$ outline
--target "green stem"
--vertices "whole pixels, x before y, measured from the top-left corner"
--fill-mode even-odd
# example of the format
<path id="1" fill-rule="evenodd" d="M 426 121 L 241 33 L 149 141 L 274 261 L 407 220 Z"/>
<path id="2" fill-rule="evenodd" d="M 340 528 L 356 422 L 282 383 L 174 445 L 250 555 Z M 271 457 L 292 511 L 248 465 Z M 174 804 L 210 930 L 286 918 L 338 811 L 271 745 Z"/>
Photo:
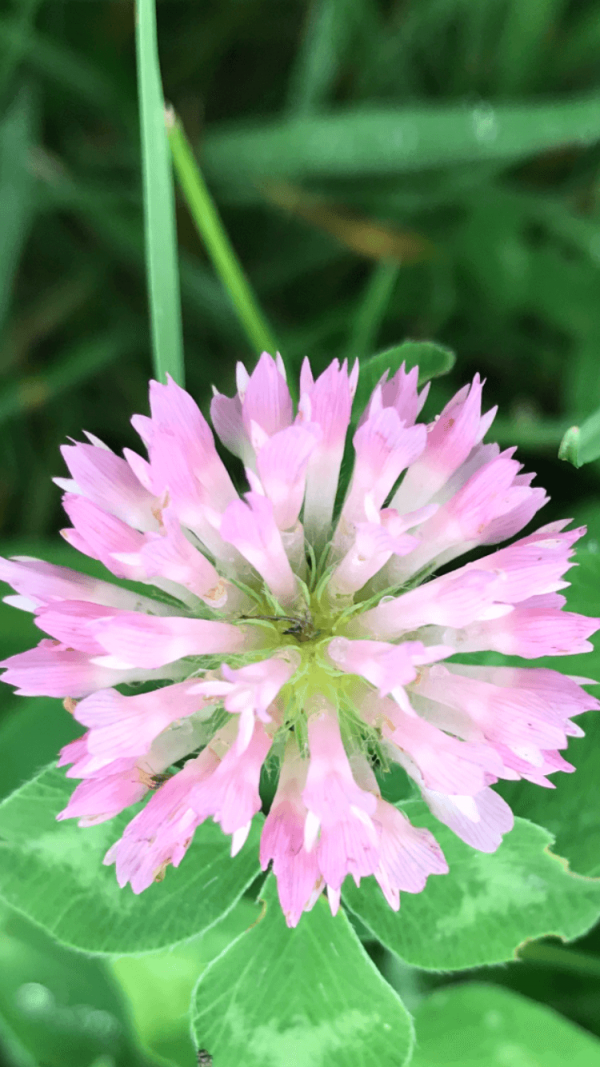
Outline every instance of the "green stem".
<path id="1" fill-rule="evenodd" d="M 600 978 L 600 960 L 592 956 L 557 945 L 532 942 L 526 945 L 519 953 L 519 958 L 526 962 L 546 964 L 560 970 Z"/>
<path id="2" fill-rule="evenodd" d="M 273 354 L 277 351 L 277 344 L 247 280 L 242 267 L 232 246 L 195 158 L 180 121 L 171 109 L 167 109 L 166 115 L 167 133 L 176 173 L 193 219 L 210 257 L 230 297 L 242 326 L 253 349 L 259 353 L 266 350 Z"/>
<path id="3" fill-rule="evenodd" d="M 146 257 L 154 366 L 156 377 L 164 382 L 168 372 L 180 385 L 184 383 L 183 345 L 173 182 L 171 164 L 164 124 L 164 105 L 157 46 L 155 0 L 136 0 L 136 36 L 138 87 L 141 129 Z"/>
<path id="4" fill-rule="evenodd" d="M 398 278 L 400 267 L 396 261 L 382 261 L 374 267 L 361 303 L 354 321 L 348 345 L 348 357 L 366 358 L 373 354 L 379 332 Z"/>

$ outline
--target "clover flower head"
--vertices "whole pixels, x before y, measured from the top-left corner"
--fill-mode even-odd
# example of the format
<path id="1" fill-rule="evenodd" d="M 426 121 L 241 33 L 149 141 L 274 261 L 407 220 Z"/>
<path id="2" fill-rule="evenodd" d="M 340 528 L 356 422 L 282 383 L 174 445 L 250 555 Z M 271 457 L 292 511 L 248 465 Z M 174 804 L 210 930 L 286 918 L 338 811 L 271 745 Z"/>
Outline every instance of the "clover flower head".
<path id="1" fill-rule="evenodd" d="M 552 788 L 548 775 L 573 769 L 559 753 L 581 730 L 572 717 L 600 705 L 581 688 L 587 682 L 546 668 L 473 665 L 466 654 L 489 650 L 526 660 L 586 651 L 600 620 L 564 611 L 563 577 L 582 529 L 568 530 L 566 522 L 552 522 L 498 550 L 487 549 L 520 533 L 547 499 L 509 451 L 482 442 L 496 412 L 481 413 L 481 379 L 460 390 L 431 425 L 416 422 L 426 395 L 417 391 L 417 368 L 380 380 L 352 436 L 353 466 L 346 494 L 338 489 L 358 372 L 335 360 L 315 381 L 307 360 L 300 376 L 300 398 L 295 411 L 282 362 L 264 353 L 251 375 L 240 364 L 234 398 L 215 393 L 210 411 L 220 442 L 244 463 L 249 489 L 240 495 L 218 453 L 210 427 L 190 395 L 172 381 L 150 384 L 150 415 L 132 419 L 149 458 L 126 449 L 122 459 L 93 437 L 62 449 L 71 477 L 58 480 L 71 526 L 62 534 L 73 547 L 103 564 L 122 585 L 25 557 L 0 561 L 0 576 L 17 590 L 9 602 L 32 612 L 45 637 L 36 648 L 4 660 L 5 679 L 25 695 L 58 696 L 87 731 L 60 753 L 69 777 L 81 779 L 60 819 L 77 818 L 83 827 L 103 822 L 152 793 L 104 858 L 115 865 L 118 881 L 139 893 L 182 861 L 200 823 L 212 817 L 232 839 L 232 854 L 242 848 L 262 801 L 259 787 L 263 766 L 280 777 L 261 835 L 262 868 L 272 863 L 286 920 L 293 927 L 325 887 L 335 913 L 344 879 L 375 877 L 391 907 L 398 909 L 400 892 L 421 892 L 429 875 L 448 871 L 443 854 L 429 830 L 416 827 L 380 793 L 387 769 L 399 763 L 436 817 L 477 850 L 492 852 L 513 824 L 511 809 L 492 787 L 500 779 L 523 779 Z M 447 566 L 476 548 L 480 554 L 461 566 Z"/>

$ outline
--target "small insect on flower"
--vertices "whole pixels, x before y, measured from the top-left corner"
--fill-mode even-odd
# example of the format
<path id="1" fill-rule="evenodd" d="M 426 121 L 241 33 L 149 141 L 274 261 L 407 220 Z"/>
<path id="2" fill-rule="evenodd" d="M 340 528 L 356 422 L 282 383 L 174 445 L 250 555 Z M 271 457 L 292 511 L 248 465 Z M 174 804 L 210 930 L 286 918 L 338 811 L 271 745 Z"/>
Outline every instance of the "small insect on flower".
<path id="1" fill-rule="evenodd" d="M 242 615 L 241 618 L 247 621 L 254 619 L 276 622 L 288 622 L 292 625 L 280 632 L 286 635 L 291 635 L 297 637 L 299 641 L 307 641 L 312 639 L 319 635 L 321 631 L 315 628 L 310 611 L 305 611 L 301 616 L 281 615 Z"/>
<path id="2" fill-rule="evenodd" d="M 353 463 L 348 488 L 338 486 L 359 370 L 335 361 L 315 380 L 307 360 L 301 369 L 298 407 L 294 409 L 282 361 L 263 353 L 251 375 L 239 364 L 237 396 L 214 395 L 210 411 L 217 434 L 248 471 L 249 490 L 240 496 L 217 450 L 211 429 L 190 395 L 172 381 L 150 383 L 150 416 L 133 416 L 148 457 L 127 449 L 120 458 L 94 437 L 62 448 L 71 478 L 58 478 L 71 526 L 62 533 L 72 547 L 103 563 L 115 581 L 102 581 L 28 557 L 0 561 L 0 578 L 15 587 L 14 605 L 34 612 L 44 638 L 36 648 L 4 660 L 5 678 L 23 694 L 66 698 L 66 709 L 86 732 L 62 749 L 60 760 L 80 782 L 59 817 L 91 827 L 146 799 L 104 859 L 115 864 L 119 884 L 140 893 L 182 862 L 199 826 L 211 818 L 232 840 L 233 855 L 243 847 L 262 802 L 259 787 L 264 763 L 280 778 L 262 829 L 259 863 L 274 870 L 285 921 L 294 927 L 326 887 L 331 910 L 337 910 L 344 879 L 374 876 L 391 908 L 399 909 L 400 893 L 423 891 L 429 876 L 447 873 L 447 863 L 431 831 L 413 826 L 400 808 L 382 799 L 382 778 L 397 765 L 412 779 L 433 814 L 471 847 L 493 853 L 514 823 L 510 807 L 492 787 L 503 778 L 551 786 L 548 776 L 573 769 L 560 753 L 582 730 L 574 719 L 600 704 L 584 690 L 588 680 L 525 661 L 587 652 L 600 620 L 564 611 L 564 577 L 583 529 L 558 521 L 517 537 L 547 500 L 509 450 L 484 442 L 496 411 L 482 412 L 482 382 L 477 374 L 429 425 L 417 421 L 427 393 L 418 391 L 418 368 L 382 376 L 352 432 Z M 491 651 L 494 667 L 474 662 L 473 654 Z M 499 665 L 498 656 L 518 657 L 523 666 Z"/>
<path id="3" fill-rule="evenodd" d="M 138 775 L 140 780 L 148 789 L 155 790 L 157 789 L 171 778 L 173 777 L 173 773 L 158 773 L 154 774 L 145 770 L 144 768 L 138 768 Z"/>

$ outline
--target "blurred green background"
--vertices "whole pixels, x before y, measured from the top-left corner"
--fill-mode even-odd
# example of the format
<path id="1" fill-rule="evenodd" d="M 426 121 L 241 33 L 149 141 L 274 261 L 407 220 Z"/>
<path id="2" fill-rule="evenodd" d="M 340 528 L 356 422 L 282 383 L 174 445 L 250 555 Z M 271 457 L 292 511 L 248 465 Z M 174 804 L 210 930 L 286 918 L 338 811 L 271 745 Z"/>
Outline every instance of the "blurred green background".
<path id="1" fill-rule="evenodd" d="M 488 379 L 487 402 L 501 405 L 494 436 L 504 445 L 518 444 L 521 458 L 553 495 L 544 521 L 569 513 L 588 518 L 599 536 L 598 463 L 577 471 L 556 459 L 562 433 L 600 406 L 600 0 L 158 0 L 158 35 L 165 95 L 180 115 L 230 236 L 288 365 L 296 370 L 307 353 L 318 371 L 334 356 L 363 357 L 406 338 L 435 338 L 458 352 L 452 375 L 434 383 L 426 411 L 431 414 L 478 369 Z M 145 409 L 151 364 L 145 269 L 133 3 L 128 0 L 11 0 L 0 13 L 0 530 L 4 552 L 33 550 L 59 562 L 69 558 L 56 533 L 62 524 L 59 492 L 50 480 L 63 472 L 58 445 L 87 428 L 116 449 L 138 445 L 128 418 Z M 213 382 L 231 392 L 235 361 L 255 359 L 181 198 L 177 205 L 187 385 L 206 410 Z M 6 993 L 0 1039 L 11 1064 L 115 1064 L 136 1062 L 115 1022 L 113 978 L 96 996 L 92 971 L 85 997 L 114 1024 L 96 1022 L 72 1054 L 42 1037 L 27 1044 L 13 994 Z M 74 729 L 52 701 L 17 701 L 6 693 L 0 725 L 6 792 L 53 755 Z M 486 978 L 513 986 L 600 1034 L 600 957 L 586 973 L 542 960 L 486 971 Z M 193 1062 L 176 991 L 177 1006 L 156 1045 L 180 1063 Z M 0 620 L 5 651 L 15 652 L 33 641 L 30 620 L 4 608 Z M 5 945 L 22 938 L 15 958 L 44 956 L 38 936 L 12 920 Z M 409 1002 L 424 980 L 378 961 Z M 181 967 L 145 969 L 181 985 Z M 600 938 L 592 933 L 579 947 L 590 956 L 600 950 Z M 48 967 L 62 974 L 67 964 L 47 948 Z M 124 968 L 123 987 L 135 990 L 142 979 Z M 68 1001 L 84 995 L 58 983 Z"/>

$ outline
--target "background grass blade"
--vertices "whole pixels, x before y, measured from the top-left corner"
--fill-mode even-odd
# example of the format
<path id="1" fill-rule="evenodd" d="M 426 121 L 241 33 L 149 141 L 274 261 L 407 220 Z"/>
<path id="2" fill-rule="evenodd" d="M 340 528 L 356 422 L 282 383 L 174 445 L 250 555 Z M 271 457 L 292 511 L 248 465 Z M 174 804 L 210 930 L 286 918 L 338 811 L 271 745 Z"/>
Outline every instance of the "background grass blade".
<path id="1" fill-rule="evenodd" d="M 181 385 L 184 380 L 183 347 L 173 185 L 171 167 L 164 121 L 164 104 L 158 59 L 154 0 L 136 0 L 136 34 L 145 214 L 146 253 L 154 367 L 157 378 L 164 380 L 168 372 Z"/>
<path id="2" fill-rule="evenodd" d="M 183 130 L 181 123 L 171 110 L 167 115 L 168 137 L 175 167 L 182 189 L 195 224 L 211 259 L 229 295 L 252 348 L 259 353 L 265 350 L 274 353 L 278 347 L 245 275 L 242 267 L 230 242 Z"/>
<path id="3" fill-rule="evenodd" d="M 454 105 L 347 109 L 323 115 L 259 123 L 229 123 L 213 129 L 205 144 L 205 172 L 224 183 L 238 184 L 262 178 L 342 177 L 388 175 L 465 162 L 508 161 L 528 158 L 546 149 L 600 140 L 600 97 L 597 93 L 583 97 L 556 100 L 545 103 L 524 103 L 494 106 L 481 102 L 474 106 Z"/>
<path id="4" fill-rule="evenodd" d="M 35 114 L 33 101 L 30 91 L 22 90 L 0 123 L 0 202 L 2 206 L 2 224 L 0 228 L 0 329 L 3 324 L 9 307 L 16 272 L 22 250 L 28 235 L 33 213 L 35 196 L 29 158 L 35 133 Z"/>
<path id="5" fill-rule="evenodd" d="M 356 358 L 363 359 L 373 353 L 379 331 L 394 290 L 401 266 L 394 261 L 382 261 L 374 267 L 352 326 L 348 346 L 348 358 Z"/>

